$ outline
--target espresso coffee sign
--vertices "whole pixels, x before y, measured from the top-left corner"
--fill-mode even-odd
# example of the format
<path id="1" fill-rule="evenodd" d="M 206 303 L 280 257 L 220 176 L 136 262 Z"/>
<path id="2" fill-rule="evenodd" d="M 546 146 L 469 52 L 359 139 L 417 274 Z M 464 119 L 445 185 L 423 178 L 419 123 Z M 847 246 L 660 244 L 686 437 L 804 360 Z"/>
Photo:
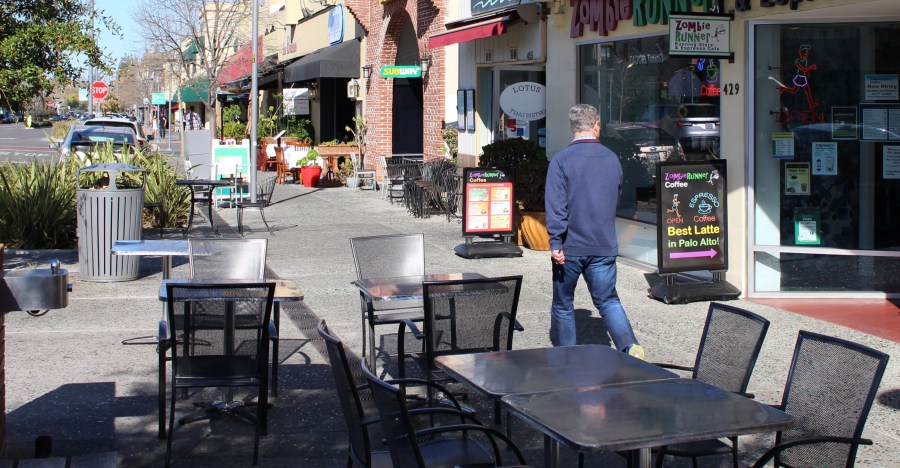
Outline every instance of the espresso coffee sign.
<path id="1" fill-rule="evenodd" d="M 513 233 L 513 184 L 511 175 L 502 170 L 494 168 L 465 168 L 464 173 L 463 236 L 481 236 L 497 234 L 501 235 Z"/>
<path id="2" fill-rule="evenodd" d="M 727 269 L 726 165 L 724 160 L 689 162 L 664 162 L 657 166 L 657 193 L 659 202 L 657 215 L 658 263 L 659 273 L 674 273 L 686 271 L 723 271 Z"/>

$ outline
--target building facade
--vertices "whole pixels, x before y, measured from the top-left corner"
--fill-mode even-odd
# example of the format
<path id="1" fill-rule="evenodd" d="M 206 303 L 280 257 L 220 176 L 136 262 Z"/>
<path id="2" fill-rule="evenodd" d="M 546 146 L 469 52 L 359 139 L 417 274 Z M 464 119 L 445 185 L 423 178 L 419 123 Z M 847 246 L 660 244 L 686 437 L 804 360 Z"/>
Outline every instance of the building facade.
<path id="1" fill-rule="evenodd" d="M 612 0 L 604 2 L 576 0 L 544 3 L 548 14 L 546 75 L 547 97 L 546 142 L 549 156 L 566 146 L 570 138 L 566 111 L 578 101 L 597 105 L 608 130 L 663 129 L 654 147 L 676 147 L 666 135 L 676 137 L 684 159 L 721 159 L 727 162 L 727 280 L 752 297 L 895 297 L 900 295 L 900 235 L 894 227 L 900 225 L 900 101 L 897 62 L 892 59 L 898 35 L 900 3 L 889 0 L 702 0 Z M 657 264 L 657 201 L 654 163 L 645 158 L 629 168 L 624 161 L 634 154 L 622 155 L 626 176 L 617 224 L 621 256 L 650 264 Z M 703 42 L 705 34 L 727 34 L 733 59 L 696 56 L 682 57 L 673 52 L 672 43 L 686 37 Z M 728 24 L 710 31 L 670 30 L 671 16 L 687 13 L 711 14 Z"/>

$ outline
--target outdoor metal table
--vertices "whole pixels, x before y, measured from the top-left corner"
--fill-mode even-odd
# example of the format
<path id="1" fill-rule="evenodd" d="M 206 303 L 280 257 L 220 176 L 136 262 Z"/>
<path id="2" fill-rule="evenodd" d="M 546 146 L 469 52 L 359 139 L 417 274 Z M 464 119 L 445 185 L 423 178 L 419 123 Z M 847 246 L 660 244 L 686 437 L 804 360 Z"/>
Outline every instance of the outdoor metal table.
<path id="1" fill-rule="evenodd" d="M 275 282 L 276 285 L 274 295 L 273 316 L 276 329 L 280 335 L 280 302 L 295 302 L 302 301 L 304 297 L 297 284 L 292 280 L 287 279 L 239 280 L 230 279 L 225 281 L 231 283 L 246 283 Z M 185 279 L 180 278 L 164 280 L 161 285 L 159 292 L 159 300 L 164 303 L 168 301 L 166 286 L 168 284 L 215 284 L 224 282 L 220 279 Z M 279 341 L 277 338 L 273 343 L 272 355 L 273 357 L 271 390 L 273 396 L 278 397 L 278 379 Z"/>
<path id="2" fill-rule="evenodd" d="M 647 362 L 636 359 L 624 353 L 603 345 L 567 346 L 527 349 L 459 355 L 438 356 L 434 362 L 449 376 L 489 399 L 498 400 L 507 395 L 521 393 L 535 393 L 561 389 L 678 378 L 677 374 Z"/>
<path id="3" fill-rule="evenodd" d="M 551 391 L 539 393 L 508 395 L 502 398 L 509 411 L 544 434 L 545 467 L 559 466 L 559 442 L 579 451 L 606 451 L 637 450 L 637 468 L 649 468 L 651 447 L 760 432 L 774 432 L 792 425 L 795 419 L 786 413 L 743 396 L 691 379 L 670 379 Z"/>
<path id="4" fill-rule="evenodd" d="M 111 250 L 112 254 L 130 256 L 158 256 L 162 257 L 162 274 L 164 280 L 171 278 L 172 260 L 172 256 L 188 256 L 188 240 L 116 240 Z"/>
<path id="5" fill-rule="evenodd" d="M 188 224 L 184 234 L 186 237 L 192 224 L 195 202 L 199 200 L 196 196 L 196 191 L 203 191 L 207 192 L 208 200 L 208 219 L 214 232 L 218 235 L 218 232 L 215 227 L 212 215 L 212 209 L 215 202 L 214 193 L 215 189 L 219 187 L 225 187 L 230 185 L 234 182 L 229 179 L 180 179 L 175 181 L 175 185 L 183 186 L 187 186 L 191 193 L 191 205 Z"/>
<path id="6" fill-rule="evenodd" d="M 359 290 L 367 306 L 367 315 L 374 315 L 374 304 L 377 302 L 406 301 L 410 302 L 409 307 L 421 307 L 423 296 L 423 281 L 437 281 L 471 279 L 480 279 L 485 277 L 478 273 L 451 273 L 449 274 L 437 274 L 395 277 L 373 278 L 360 279 L 352 282 Z M 369 327 L 369 345 L 370 367 L 374 369 L 375 342 L 374 333 L 374 328 L 370 322 Z"/>

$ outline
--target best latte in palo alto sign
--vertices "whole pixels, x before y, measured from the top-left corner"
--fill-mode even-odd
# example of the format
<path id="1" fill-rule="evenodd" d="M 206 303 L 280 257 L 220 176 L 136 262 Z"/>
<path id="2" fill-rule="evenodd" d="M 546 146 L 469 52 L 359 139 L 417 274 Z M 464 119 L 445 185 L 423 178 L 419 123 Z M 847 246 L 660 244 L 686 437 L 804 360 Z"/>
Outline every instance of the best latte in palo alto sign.
<path id="1" fill-rule="evenodd" d="M 725 160 L 691 162 L 662 162 L 657 167 L 658 219 L 658 273 L 674 273 L 686 271 L 722 271 L 727 269 L 726 176 Z"/>

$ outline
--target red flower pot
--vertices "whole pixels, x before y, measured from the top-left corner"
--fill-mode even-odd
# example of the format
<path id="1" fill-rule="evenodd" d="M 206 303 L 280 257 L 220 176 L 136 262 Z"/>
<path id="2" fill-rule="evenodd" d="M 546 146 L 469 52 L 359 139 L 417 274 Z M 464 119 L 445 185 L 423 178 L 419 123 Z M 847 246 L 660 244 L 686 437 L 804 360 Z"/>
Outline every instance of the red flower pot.
<path id="1" fill-rule="evenodd" d="M 312 166 L 302 166 L 300 170 L 301 176 L 301 180 L 304 186 L 309 187 L 317 187 L 320 179 L 322 169 L 321 166 L 314 165 Z"/>

